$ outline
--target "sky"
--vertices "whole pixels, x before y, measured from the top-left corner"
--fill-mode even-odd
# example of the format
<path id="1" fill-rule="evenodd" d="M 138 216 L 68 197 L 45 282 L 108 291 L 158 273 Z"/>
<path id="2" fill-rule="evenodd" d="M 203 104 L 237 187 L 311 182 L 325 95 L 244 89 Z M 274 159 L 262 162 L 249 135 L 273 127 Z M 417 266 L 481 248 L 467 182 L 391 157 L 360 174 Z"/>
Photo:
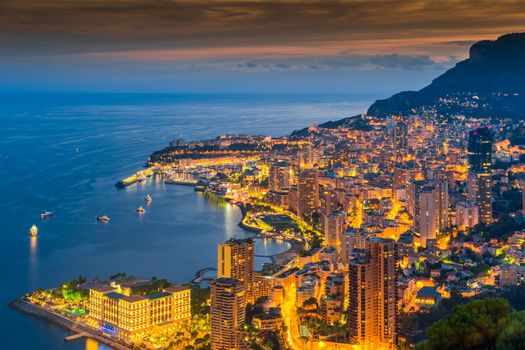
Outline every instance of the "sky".
<path id="1" fill-rule="evenodd" d="M 519 0 L 338 0 L 280 0 L 276 1 L 196 0 L 0 0 L 0 91 L 147 92 L 253 92 L 364 93 L 385 94 L 422 88 L 433 79 L 459 61 L 468 57 L 468 49 L 476 40 L 493 40 L 502 34 L 525 31 L 525 1 Z"/>

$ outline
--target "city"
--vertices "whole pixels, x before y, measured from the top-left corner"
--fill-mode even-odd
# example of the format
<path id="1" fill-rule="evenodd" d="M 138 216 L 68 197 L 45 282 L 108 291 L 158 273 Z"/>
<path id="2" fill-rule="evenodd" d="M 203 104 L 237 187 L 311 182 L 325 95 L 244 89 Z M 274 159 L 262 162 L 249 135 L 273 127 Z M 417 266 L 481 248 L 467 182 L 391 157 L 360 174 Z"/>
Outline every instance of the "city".
<path id="1" fill-rule="evenodd" d="M 405 324 L 407 319 L 430 315 L 442 303 L 459 298 L 463 301 L 501 295 L 519 286 L 525 277 L 522 265 L 525 261 L 525 225 L 522 201 L 525 178 L 522 160 L 525 150 L 510 143 L 525 127 L 521 121 L 441 117 L 430 109 L 420 114 L 380 118 L 364 115 L 348 118 L 331 127 L 313 126 L 281 138 L 227 135 L 211 140 L 191 142 L 174 141 L 165 149 L 151 154 L 148 166 L 168 183 L 182 183 L 194 186 L 196 192 L 240 207 L 244 214 L 240 225 L 258 237 L 270 237 L 290 242 L 294 248 L 275 257 L 259 271 L 254 270 L 254 239 L 231 239 L 218 245 L 217 275 L 208 288 L 190 285 L 153 284 L 148 292 L 138 288 L 149 284 L 128 276 L 118 276 L 106 282 L 76 283 L 69 289 L 87 292 L 77 298 L 66 295 L 64 287 L 60 293 L 68 305 L 83 305 L 67 310 L 68 319 L 79 318 L 81 326 L 126 344 L 166 346 L 169 338 L 168 348 L 223 349 L 410 349 L 424 338 L 422 329 L 412 329 Z M 47 307 L 55 297 L 38 292 L 25 298 L 31 303 Z M 193 299 L 200 292 L 199 305 Z"/>
<path id="2" fill-rule="evenodd" d="M 0 290 L 1 350 L 525 350 L 525 0 L 1 0 L 0 5 L 0 193 L 1 230 L 0 259 L 4 280 Z"/>

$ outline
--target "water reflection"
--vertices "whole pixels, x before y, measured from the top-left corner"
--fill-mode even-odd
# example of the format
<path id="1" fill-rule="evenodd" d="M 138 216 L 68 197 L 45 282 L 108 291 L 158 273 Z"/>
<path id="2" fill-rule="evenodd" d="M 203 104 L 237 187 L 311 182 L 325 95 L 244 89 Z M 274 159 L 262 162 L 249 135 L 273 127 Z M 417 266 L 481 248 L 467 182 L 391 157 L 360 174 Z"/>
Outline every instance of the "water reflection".
<path id="1" fill-rule="evenodd" d="M 87 337 L 86 342 L 85 350 L 111 350 L 111 348 L 110 347 L 103 344 L 97 342 L 97 341 Z"/>
<path id="2" fill-rule="evenodd" d="M 37 238 L 36 236 L 32 236 L 31 238 L 30 236 L 30 261 L 32 264 L 36 262 L 37 256 Z"/>

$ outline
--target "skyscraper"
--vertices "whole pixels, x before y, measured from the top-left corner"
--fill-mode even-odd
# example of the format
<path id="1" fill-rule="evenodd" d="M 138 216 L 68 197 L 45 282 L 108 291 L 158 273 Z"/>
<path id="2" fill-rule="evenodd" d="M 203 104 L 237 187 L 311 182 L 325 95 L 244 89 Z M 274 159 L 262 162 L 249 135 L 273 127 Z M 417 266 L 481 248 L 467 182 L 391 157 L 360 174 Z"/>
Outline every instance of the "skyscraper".
<path id="1" fill-rule="evenodd" d="M 269 170 L 269 174 L 268 185 L 269 190 L 278 191 L 286 190 L 290 188 L 290 167 L 288 163 L 284 162 L 276 162 L 271 165 Z"/>
<path id="2" fill-rule="evenodd" d="M 427 239 L 435 239 L 438 232 L 443 232 L 449 226 L 448 205 L 448 184 L 446 179 L 433 179 L 429 180 L 415 181 L 411 183 L 410 200 L 412 202 L 414 221 L 414 231 L 420 234 L 420 243 L 425 248 Z"/>
<path id="3" fill-rule="evenodd" d="M 418 231 L 420 235 L 420 243 L 422 247 L 426 247 L 426 241 L 429 239 L 435 239 L 437 232 L 437 220 L 436 215 L 437 211 L 435 197 L 434 189 L 429 186 L 424 186 L 419 195 L 419 202 Z"/>
<path id="4" fill-rule="evenodd" d="M 218 278 L 231 278 L 236 279 L 242 282 L 245 293 L 245 303 L 254 302 L 253 297 L 254 265 L 254 243 L 252 239 L 231 239 L 218 245 Z"/>
<path id="5" fill-rule="evenodd" d="M 408 126 L 405 122 L 401 121 L 397 121 L 394 126 L 393 133 L 393 143 L 395 154 L 396 161 L 402 160 L 406 152 L 408 145 Z"/>
<path id="6" fill-rule="evenodd" d="M 297 189 L 298 195 L 298 211 L 297 215 L 301 217 L 308 217 L 317 212 L 319 205 L 319 188 L 318 171 L 315 169 L 305 169 L 307 170 L 302 170 L 299 176 Z"/>
<path id="7" fill-rule="evenodd" d="M 397 342 L 397 248 L 395 240 L 380 238 L 369 238 L 368 243 L 368 250 L 350 261 L 349 268 L 349 331 L 350 339 L 359 345 L 363 350 L 382 349 L 395 349 Z"/>
<path id="8" fill-rule="evenodd" d="M 238 280 L 230 278 L 218 278 L 211 283 L 211 342 L 212 350 L 240 350 L 241 346 L 241 339 L 239 339 L 239 328 L 245 324 L 245 306 L 246 302 L 245 298 L 244 283 Z"/>
<path id="9" fill-rule="evenodd" d="M 493 221 L 492 214 L 492 175 L 491 171 L 492 167 L 492 133 L 487 127 L 474 130 L 469 133 L 468 146 L 469 174 L 469 184 L 468 193 L 471 200 L 475 195 L 476 203 L 479 209 L 479 221 L 485 223 L 490 223 Z"/>
<path id="10" fill-rule="evenodd" d="M 477 173 L 486 172 L 490 172 L 492 168 L 492 134 L 489 128 L 483 127 L 470 131 L 468 142 L 468 151 L 469 171 Z"/>
<path id="11" fill-rule="evenodd" d="M 335 247 L 338 252 L 340 258 L 342 245 L 343 235 L 346 231 L 346 216 L 344 212 L 340 211 L 334 211 L 327 215 L 323 218 L 323 222 L 324 244 L 330 246 Z"/>

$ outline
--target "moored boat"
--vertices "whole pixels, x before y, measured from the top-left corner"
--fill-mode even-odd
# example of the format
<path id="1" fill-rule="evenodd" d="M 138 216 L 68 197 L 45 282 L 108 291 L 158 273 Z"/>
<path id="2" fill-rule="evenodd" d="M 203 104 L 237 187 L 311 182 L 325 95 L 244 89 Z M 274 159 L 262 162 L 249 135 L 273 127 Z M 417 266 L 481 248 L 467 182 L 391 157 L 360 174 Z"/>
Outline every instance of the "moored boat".
<path id="1" fill-rule="evenodd" d="M 106 223 L 110 221 L 110 218 L 109 217 L 104 215 L 105 216 L 98 216 L 96 217 L 97 221 Z"/>
<path id="2" fill-rule="evenodd" d="M 31 237 L 36 237 L 38 233 L 38 229 L 37 226 L 33 224 L 30 229 L 29 232 Z"/>
<path id="3" fill-rule="evenodd" d="M 55 213 L 52 211 L 44 211 L 44 212 L 40 214 L 40 216 L 42 219 L 46 219 L 50 217 L 54 216 Z"/>

